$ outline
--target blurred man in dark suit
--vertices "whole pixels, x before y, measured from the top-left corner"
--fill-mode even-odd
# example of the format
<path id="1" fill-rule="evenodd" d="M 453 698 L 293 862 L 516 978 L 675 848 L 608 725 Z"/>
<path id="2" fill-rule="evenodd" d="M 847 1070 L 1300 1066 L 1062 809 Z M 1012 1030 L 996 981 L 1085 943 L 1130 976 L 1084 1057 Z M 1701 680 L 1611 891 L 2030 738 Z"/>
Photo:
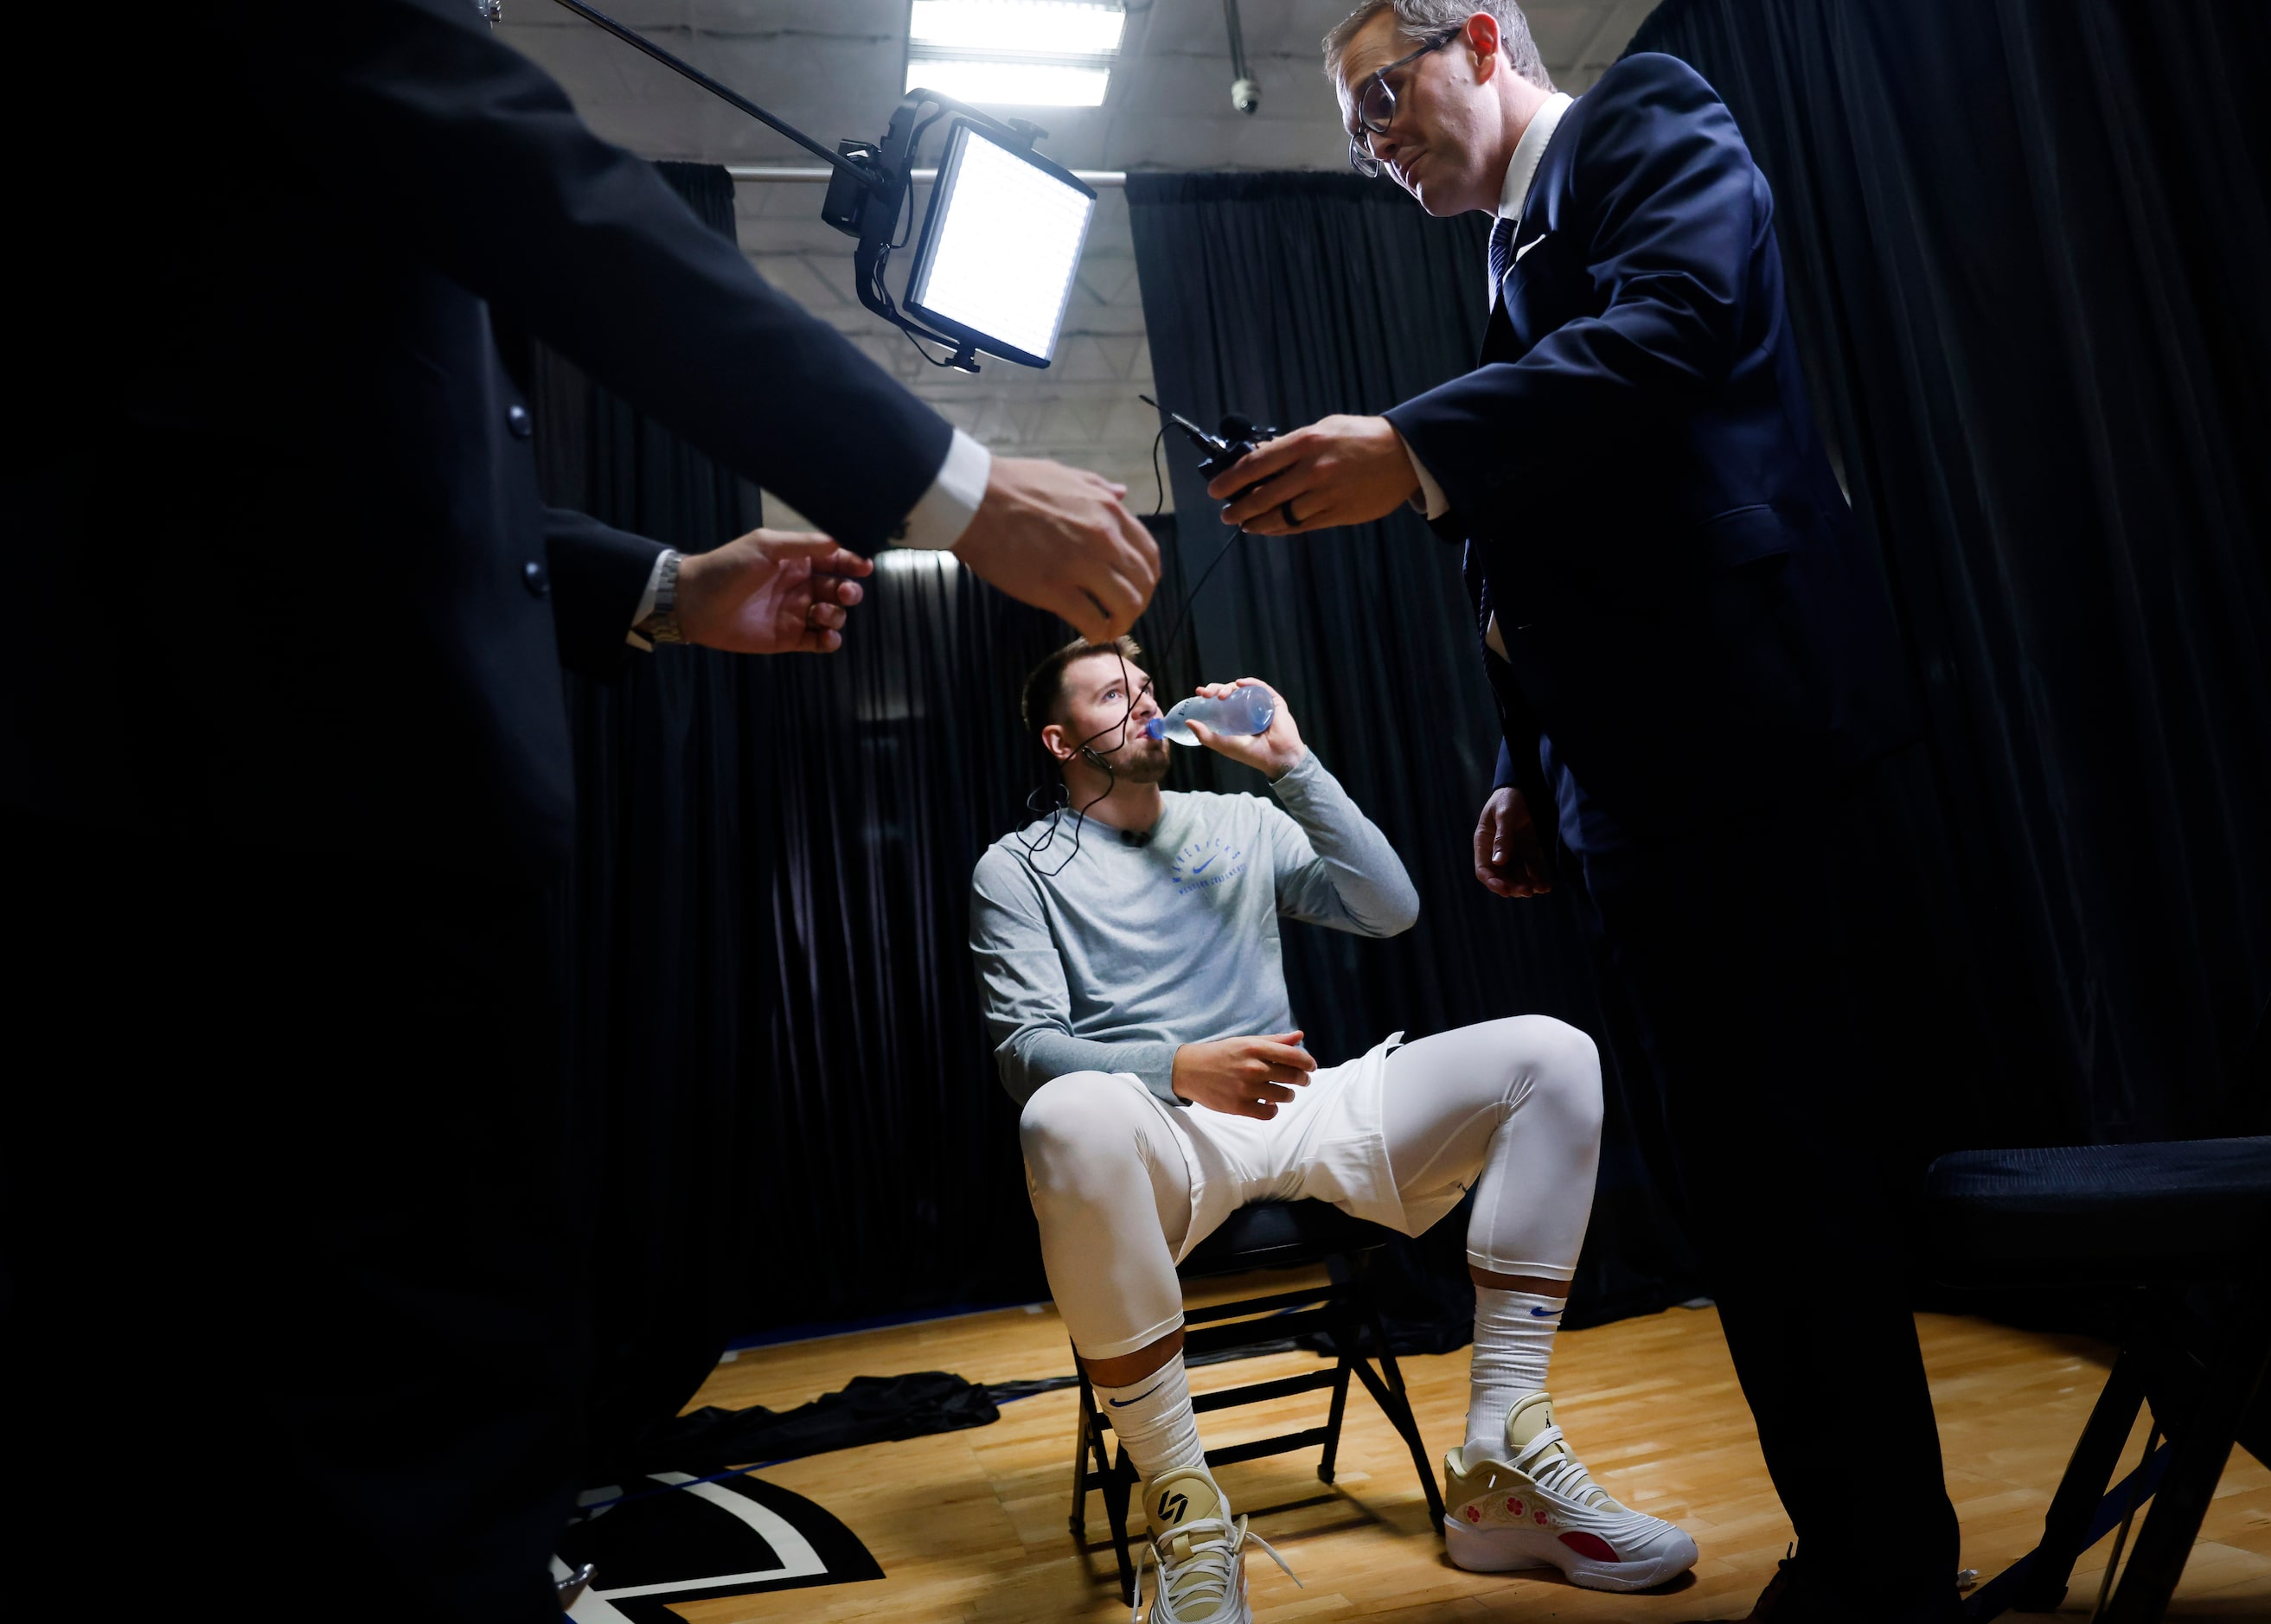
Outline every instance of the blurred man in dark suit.
<path id="1" fill-rule="evenodd" d="M 1513 0 L 1378 0 L 1332 31 L 1325 48 L 1359 170 L 1391 175 L 1433 214 L 1491 213 L 1489 326 L 1477 369 L 1377 417 L 1331 417 L 1268 444 L 1213 483 L 1227 519 L 1270 535 L 1374 520 L 1411 500 L 1445 538 L 1463 541 L 1475 626 L 1504 725 L 1499 774 L 1475 833 L 1477 878 L 1513 898 L 1572 882 L 1638 1017 L 1672 1152 L 1664 1177 L 1701 1251 L 1770 1469 L 1801 1543 L 1754 1616 L 1782 1624 L 1924 1624 L 1952 1614 L 1958 1543 L 1886 1207 L 1871 1189 L 1828 874 L 1848 776 L 1902 740 L 1886 612 L 1814 428 L 1786 317 L 1770 193 L 1724 104 L 1685 63 L 1656 55 L 1619 62 L 1581 100 L 1554 93 Z"/>
<path id="2" fill-rule="evenodd" d="M 1156 582 L 1154 546 L 1106 480 L 1051 464 L 994 458 L 768 287 L 640 160 L 593 138 L 547 76 L 491 37 L 471 0 L 230 1 L 108 14 L 19 19 L 17 61 L 99 76 L 63 149 L 52 150 L 52 98 L 15 98 L 15 420 L 0 453 L 8 529 L 0 554 L 0 818 L 16 964 L 0 1003 L 14 1047 L 4 1148 L 11 1590 L 155 1610 L 189 1599 L 237 1617 L 525 1621 L 558 1614 L 547 1561 L 575 1490 L 587 1330 L 564 1171 L 560 990 L 547 913 L 576 819 L 560 663 L 604 673 L 637 638 L 757 652 L 832 646 L 866 566 L 843 548 L 949 547 L 979 575 L 1104 638 L 1126 630 Z M 553 346 L 701 448 L 825 525 L 835 540 L 759 534 L 686 558 L 539 501 L 528 408 L 495 339 L 505 323 Z"/>

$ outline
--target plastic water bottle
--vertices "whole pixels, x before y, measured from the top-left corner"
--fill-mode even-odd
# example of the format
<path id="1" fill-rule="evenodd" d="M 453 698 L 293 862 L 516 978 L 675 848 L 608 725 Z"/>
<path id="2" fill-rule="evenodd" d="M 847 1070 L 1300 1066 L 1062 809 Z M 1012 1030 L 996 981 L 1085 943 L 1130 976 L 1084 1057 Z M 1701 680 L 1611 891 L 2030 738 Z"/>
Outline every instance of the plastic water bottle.
<path id="1" fill-rule="evenodd" d="M 1274 720 L 1277 706 L 1276 697 L 1267 687 L 1240 687 L 1226 699 L 1194 697 L 1184 700 L 1145 725 L 1146 735 L 1187 745 L 1197 745 L 1201 740 L 1188 724 L 1195 720 L 1224 736 L 1255 735 L 1267 731 Z"/>

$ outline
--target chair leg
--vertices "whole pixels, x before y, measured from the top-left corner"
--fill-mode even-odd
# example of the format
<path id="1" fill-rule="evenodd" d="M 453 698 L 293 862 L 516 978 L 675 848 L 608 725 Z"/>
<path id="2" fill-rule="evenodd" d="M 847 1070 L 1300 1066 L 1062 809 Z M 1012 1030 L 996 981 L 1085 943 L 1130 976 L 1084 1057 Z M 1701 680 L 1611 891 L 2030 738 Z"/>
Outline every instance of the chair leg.
<path id="1" fill-rule="evenodd" d="M 1111 1474 L 1111 1461 L 1105 1441 L 1106 1424 L 1098 1414 L 1091 1418 L 1090 1428 L 1090 1443 L 1096 1482 L 1100 1487 Z"/>
<path id="2" fill-rule="evenodd" d="M 1327 1435 L 1318 1470 L 1319 1480 L 1329 1485 L 1334 1481 L 1337 1453 L 1345 1412 L 1347 1393 L 1352 1366 L 1358 1355 L 1357 1340 L 1358 1328 L 1354 1313 L 1349 1312 L 1344 1289 L 1336 1292 L 1337 1306 L 1344 1309 L 1336 1321 L 1334 1335 L 1340 1350 L 1327 1423 Z"/>
<path id="3" fill-rule="evenodd" d="M 2163 1617 L 2182 1574 L 2234 1441 L 2271 1361 L 2271 1273 L 2243 1290 L 2180 1433 L 2174 1437 L 2170 1464 L 2137 1540 L 2136 1549 L 2105 1613 L 2105 1624 L 2155 1624 Z"/>
<path id="4" fill-rule="evenodd" d="M 2066 1594 L 2074 1564 L 2088 1542 L 2088 1532 L 2101 1500 L 2118 1469 L 2120 1456 L 2144 1399 L 2144 1385 L 2138 1357 L 2126 1351 L 2115 1363 L 2057 1489 L 2025 1580 L 2013 1595 L 2009 1605 L 2018 1612 L 2055 1612 Z"/>
<path id="5" fill-rule="evenodd" d="M 1128 1489 L 1136 1480 L 1136 1472 L 1122 1444 L 1105 1476 L 1103 1490 L 1111 1528 L 1122 1600 L 1133 1606 L 1135 1572 L 1130 1549 L 1128 1530 L 1130 1498 Z"/>
<path id="6" fill-rule="evenodd" d="M 1109 1427 L 1095 1403 L 1092 1385 L 1076 1358 L 1079 1397 L 1074 1480 L 1074 1505 L 1068 1525 L 1076 1538 L 1084 1537 L 1086 1496 L 1091 1482 L 1102 1496 L 1112 1538 L 1122 1600 L 1133 1604 L 1135 1572 L 1128 1539 L 1129 1486 L 1136 1482 L 1136 1472 L 1123 1445 L 1114 1439 L 1115 1454 L 1108 1456 L 1104 1440 Z M 1093 1477 L 1089 1467 L 1089 1456 L 1093 1458 Z"/>
<path id="7" fill-rule="evenodd" d="M 1356 1361 L 1355 1371 L 1406 1443 L 1423 1489 L 1433 1526 L 1440 1531 L 1447 1514 L 1426 1449 L 1397 1365 L 1366 1281 L 1366 1263 L 1359 1257 L 1352 1269 L 1351 1289 L 1374 1338 L 1381 1374 L 1377 1378 L 1362 1360 Z"/>
<path id="8" fill-rule="evenodd" d="M 1381 1360 L 1388 1383 L 1401 1411 L 1403 1423 L 1400 1427 L 1423 1489 L 1432 1525 L 1440 1532 L 1447 1514 L 1432 1462 L 1427 1456 L 1425 1442 L 1408 1399 L 1395 1357 L 1381 1340 Z"/>
<path id="9" fill-rule="evenodd" d="M 1084 1538 L 1089 1468 L 1087 1458 L 1091 1438 L 1096 1436 L 1094 1404 L 1091 1387 L 1084 1373 L 1081 1373 L 1072 1482 L 1072 1500 L 1068 1527 L 1075 1538 Z"/>

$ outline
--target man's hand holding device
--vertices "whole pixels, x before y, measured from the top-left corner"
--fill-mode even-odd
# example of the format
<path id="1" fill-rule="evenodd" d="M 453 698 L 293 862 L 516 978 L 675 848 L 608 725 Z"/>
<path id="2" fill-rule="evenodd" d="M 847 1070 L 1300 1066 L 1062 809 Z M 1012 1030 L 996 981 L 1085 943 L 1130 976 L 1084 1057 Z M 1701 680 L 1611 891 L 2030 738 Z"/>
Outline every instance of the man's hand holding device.
<path id="1" fill-rule="evenodd" d="M 1403 440 L 1386 418 L 1334 415 L 1269 440 L 1209 482 L 1209 495 L 1226 503 L 1221 513 L 1224 523 L 1241 525 L 1251 534 L 1277 535 L 1369 522 L 1383 518 L 1419 491 L 1418 478 Z"/>
<path id="2" fill-rule="evenodd" d="M 1305 1034 L 1297 1031 L 1271 1036 L 1235 1038 L 1181 1045 L 1173 1062 L 1172 1085 L 1176 1095 L 1190 1103 L 1219 1112 L 1266 1121 L 1275 1118 L 1279 1104 L 1293 1099 L 1292 1088 L 1307 1085 L 1317 1062 L 1299 1044 Z"/>

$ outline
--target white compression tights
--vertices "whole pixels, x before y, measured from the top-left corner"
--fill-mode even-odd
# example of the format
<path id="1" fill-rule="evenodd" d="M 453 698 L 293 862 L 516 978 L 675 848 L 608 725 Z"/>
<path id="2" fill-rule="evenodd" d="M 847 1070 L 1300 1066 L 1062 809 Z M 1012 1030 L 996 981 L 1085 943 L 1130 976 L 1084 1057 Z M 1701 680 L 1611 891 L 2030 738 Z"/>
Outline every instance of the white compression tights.
<path id="1" fill-rule="evenodd" d="M 1491 1272 L 1564 1280 L 1572 1278 L 1589 1218 L 1597 1161 L 1601 1099 L 1598 1054 L 1586 1035 L 1549 1017 L 1516 1017 L 1461 1028 L 1404 1046 L 1387 1059 L 1381 1124 L 1396 1188 L 1407 1203 L 1473 1184 L 1477 1195 L 1467 1240 L 1470 1262 Z M 1026 1103 L 1020 1132 L 1050 1287 L 1076 1350 L 1088 1360 L 1114 1359 L 1147 1346 L 1182 1324 L 1181 1293 L 1173 1263 L 1185 1248 L 1193 1206 L 1188 1168 L 1174 1128 L 1131 1078 L 1080 1072 L 1051 1081 Z"/>

